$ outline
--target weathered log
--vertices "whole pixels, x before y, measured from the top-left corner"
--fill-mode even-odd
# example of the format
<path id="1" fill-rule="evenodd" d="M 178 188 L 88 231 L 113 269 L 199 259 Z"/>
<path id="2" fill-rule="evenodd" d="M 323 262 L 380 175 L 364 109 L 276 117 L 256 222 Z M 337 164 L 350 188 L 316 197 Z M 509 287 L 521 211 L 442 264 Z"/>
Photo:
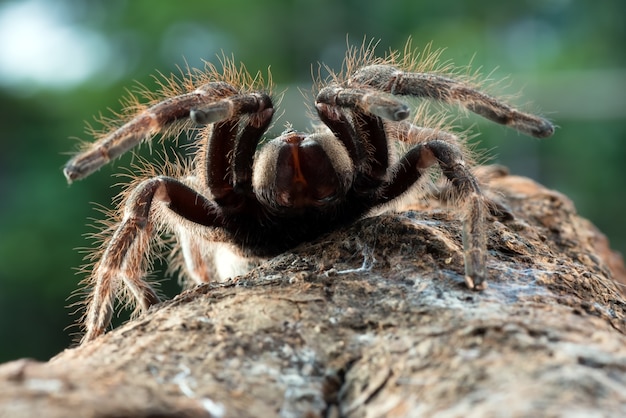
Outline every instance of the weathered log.
<path id="1" fill-rule="evenodd" d="M 480 293 L 468 290 L 464 284 L 460 226 L 457 213 L 425 200 L 418 209 L 376 215 L 271 260 L 248 274 L 226 283 L 199 286 L 155 307 L 142 316 L 88 344 L 66 350 L 44 364 L 24 359 L 0 366 L 0 417 L 235 417 L 258 416 L 308 417 L 525 416 L 626 416 L 626 301 L 619 288 L 626 283 L 626 274 L 620 256 L 611 251 L 604 236 L 588 221 L 578 216 L 572 203 L 564 196 L 526 179 L 490 170 L 489 187 L 512 211 L 516 219 L 506 222 L 494 221 L 489 228 L 489 287 Z"/>

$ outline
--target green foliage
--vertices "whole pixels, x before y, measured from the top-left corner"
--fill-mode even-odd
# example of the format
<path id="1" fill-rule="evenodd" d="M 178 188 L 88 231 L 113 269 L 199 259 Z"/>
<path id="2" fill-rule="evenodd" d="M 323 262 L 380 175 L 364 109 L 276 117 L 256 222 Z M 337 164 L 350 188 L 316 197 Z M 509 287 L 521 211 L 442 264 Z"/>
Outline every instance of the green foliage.
<path id="1" fill-rule="evenodd" d="M 83 235 L 92 231 L 89 218 L 100 218 L 91 201 L 108 207 L 118 189 L 109 187 L 120 180 L 110 176 L 129 164 L 128 159 L 68 188 L 60 170 L 73 148 L 76 136 L 84 137 L 84 121 L 109 108 L 119 110 L 118 102 L 125 88 L 134 88 L 136 81 L 154 87 L 152 76 L 158 71 L 168 73 L 186 65 L 201 66 L 203 60 L 215 61 L 216 54 L 233 54 L 253 72 L 270 68 L 279 91 L 299 85 L 308 90 L 316 63 L 322 61 L 335 69 L 340 66 L 348 40 L 357 45 L 365 38 L 381 39 L 378 51 L 403 48 L 408 36 L 419 49 L 432 40 L 434 48 L 447 48 L 443 56 L 460 65 L 479 67 L 497 79 L 510 75 L 508 93 L 522 91 L 520 103 L 532 102 L 530 110 L 541 109 L 560 126 L 554 138 L 539 142 L 471 118 L 462 123 L 475 124 L 484 148 L 493 149 L 494 161 L 508 165 L 514 173 L 530 176 L 572 197 L 580 211 L 609 235 L 616 250 L 626 251 L 626 226 L 622 217 L 626 202 L 626 178 L 622 162 L 626 152 L 626 136 L 624 88 L 626 82 L 623 5 L 619 0 L 604 1 L 601 7 L 591 2 L 571 0 L 529 0 L 510 3 L 491 0 L 419 2 L 412 0 L 365 2 L 354 0 L 339 1 L 212 1 L 158 2 L 146 0 L 40 1 L 38 7 L 60 11 L 66 28 L 98 35 L 101 43 L 93 44 L 91 60 L 102 64 L 82 82 L 54 87 L 25 78 L 0 86 L 0 192 L 0 340 L 0 361 L 27 356 L 45 360 L 69 345 L 71 330 L 64 330 L 73 320 L 65 306 L 79 299 L 67 299 L 82 278 L 73 274 L 83 255 L 74 249 L 90 245 Z M 304 108 L 288 109 L 280 123 L 300 121 Z M 47 65 L 34 59 L 33 65 Z"/>

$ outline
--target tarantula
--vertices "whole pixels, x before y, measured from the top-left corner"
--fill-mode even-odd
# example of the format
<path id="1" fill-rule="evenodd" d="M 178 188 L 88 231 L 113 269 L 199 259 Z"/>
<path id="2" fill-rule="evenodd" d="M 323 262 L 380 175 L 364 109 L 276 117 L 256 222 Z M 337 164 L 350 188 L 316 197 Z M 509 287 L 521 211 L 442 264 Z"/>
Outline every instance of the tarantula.
<path id="1" fill-rule="evenodd" d="M 314 105 L 321 127 L 311 134 L 289 129 L 261 146 L 261 139 L 271 124 L 275 110 L 269 87 L 258 74 L 254 78 L 231 60 L 223 60 L 221 71 L 208 63 L 204 72 L 190 73 L 182 84 L 174 78 L 162 84 L 165 99 L 153 98 L 147 106 L 133 103 L 124 122 L 101 134 L 96 141 L 68 161 L 63 171 L 69 182 L 82 179 L 130 149 L 160 133 L 164 136 L 177 136 L 181 131 L 171 127 L 186 121 L 186 126 L 204 126 L 198 135 L 198 151 L 178 176 L 157 175 L 134 182 L 125 194 L 115 224 L 104 243 L 87 281 L 91 289 L 85 305 L 83 342 L 96 338 L 110 325 L 115 299 L 125 296 L 140 312 L 159 302 L 159 296 L 145 278 L 156 235 L 171 233 L 181 254 L 184 273 L 195 283 L 205 283 L 216 277 L 237 273 L 220 271 L 212 265 L 217 242 L 234 246 L 242 256 L 256 258 L 272 257 L 362 217 L 377 208 L 400 197 L 416 183 L 430 166 L 439 166 L 462 210 L 465 280 L 469 289 L 485 288 L 486 241 L 485 228 L 489 203 L 465 160 L 463 144 L 455 134 L 439 128 L 418 126 L 408 120 L 412 109 L 400 99 L 400 95 L 457 104 L 485 118 L 535 137 L 549 137 L 555 128 L 548 120 L 520 111 L 478 90 L 468 77 L 453 76 L 445 71 L 423 71 L 425 61 L 433 69 L 433 57 L 419 60 L 413 54 L 392 52 L 378 59 L 369 47 L 349 51 L 342 72 L 320 82 Z M 396 156 L 392 143 L 399 141 L 412 145 L 404 155 Z"/>

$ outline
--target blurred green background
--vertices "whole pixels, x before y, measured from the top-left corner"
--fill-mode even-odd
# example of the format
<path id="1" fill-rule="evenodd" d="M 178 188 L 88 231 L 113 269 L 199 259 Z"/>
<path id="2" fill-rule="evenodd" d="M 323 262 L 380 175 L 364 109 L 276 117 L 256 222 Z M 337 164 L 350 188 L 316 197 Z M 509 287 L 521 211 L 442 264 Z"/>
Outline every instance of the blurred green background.
<path id="1" fill-rule="evenodd" d="M 60 170 L 79 137 L 84 138 L 85 121 L 93 121 L 93 115 L 120 109 L 119 98 L 137 82 L 154 87 L 152 75 L 159 71 L 167 74 L 186 63 L 201 67 L 203 59 L 213 61 L 222 51 L 245 63 L 250 71 L 271 69 L 278 91 L 290 87 L 282 107 L 286 112 L 274 129 L 281 130 L 287 119 L 300 129 L 309 128 L 298 87 L 311 88 L 311 66 L 321 61 L 338 70 L 346 48 L 346 36 L 358 45 L 365 36 L 381 40 L 378 50 L 402 49 L 409 35 L 418 49 L 432 41 L 434 48 L 447 48 L 443 57 L 463 66 L 471 62 L 497 79 L 510 76 L 504 93 L 521 93 L 517 104 L 533 103 L 525 109 L 541 112 L 560 126 L 554 137 L 541 142 L 470 117 L 462 123 L 475 126 L 481 145 L 490 150 L 493 160 L 509 166 L 513 173 L 527 175 L 572 197 L 580 213 L 594 221 L 610 238 L 614 249 L 626 251 L 625 195 L 626 117 L 626 14 L 623 0 L 521 0 L 513 3 L 496 0 L 450 1 L 338 1 L 270 0 L 260 1 L 52 0 L 0 1 L 0 257 L 0 362 L 23 357 L 45 360 L 70 345 L 71 331 L 65 328 L 74 321 L 66 301 L 81 277 L 75 274 L 83 255 L 76 249 L 90 244 L 83 235 L 94 230 L 87 225 L 100 216 L 92 202 L 109 207 L 111 198 L 119 189 L 111 186 L 120 180 L 110 176 L 128 165 L 128 159 L 105 168 L 88 179 L 68 186 Z"/>

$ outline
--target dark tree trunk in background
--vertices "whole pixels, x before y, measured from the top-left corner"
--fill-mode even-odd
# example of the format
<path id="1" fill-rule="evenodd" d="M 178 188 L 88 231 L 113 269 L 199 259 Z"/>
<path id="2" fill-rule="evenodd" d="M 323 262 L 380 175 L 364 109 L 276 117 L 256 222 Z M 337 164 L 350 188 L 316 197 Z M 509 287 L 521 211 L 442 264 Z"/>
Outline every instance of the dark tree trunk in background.
<path id="1" fill-rule="evenodd" d="M 156 307 L 139 318 L 82 347 L 66 350 L 45 364 L 23 359 L 0 366 L 0 417 L 210 417 L 280 416 L 287 417 L 413 417 L 438 415 L 452 417 L 533 416 L 626 416 L 626 345 L 625 300 L 620 290 L 626 277 L 620 256 L 612 253 L 603 235 L 586 220 L 577 216 L 571 202 L 561 194 L 546 189 L 525 178 L 503 175 L 492 169 L 488 178 L 489 189 L 511 208 L 516 220 L 504 223 L 494 221 L 489 230 L 489 287 L 484 292 L 472 292 L 464 286 L 459 214 L 425 201 L 421 208 L 367 218 L 350 227 L 278 257 L 233 282 L 198 287 Z"/>

